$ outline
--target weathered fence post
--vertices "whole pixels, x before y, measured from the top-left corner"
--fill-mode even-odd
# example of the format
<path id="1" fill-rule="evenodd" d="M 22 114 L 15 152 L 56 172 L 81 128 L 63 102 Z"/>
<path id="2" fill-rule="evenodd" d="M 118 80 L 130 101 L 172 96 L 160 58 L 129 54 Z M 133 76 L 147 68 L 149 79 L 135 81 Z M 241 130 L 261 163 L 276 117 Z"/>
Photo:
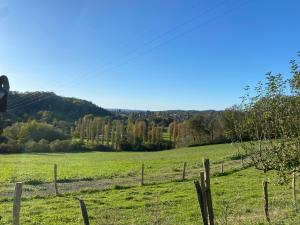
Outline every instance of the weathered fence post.
<path id="1" fill-rule="evenodd" d="M 208 218 L 207 209 L 207 201 L 206 194 L 205 181 L 205 177 L 204 172 L 200 172 L 200 184 L 202 188 L 201 191 L 202 189 L 203 202 L 205 207 L 204 212 L 206 219 Z"/>
<path id="2" fill-rule="evenodd" d="M 225 173 L 224 172 L 224 166 L 222 162 L 220 170 L 221 174 Z"/>
<path id="3" fill-rule="evenodd" d="M 143 187 L 144 183 L 144 164 L 142 164 L 141 175 L 141 184 Z"/>
<path id="4" fill-rule="evenodd" d="M 183 167 L 182 180 L 184 181 L 186 177 L 186 168 L 187 164 L 188 163 L 184 162 Z"/>
<path id="5" fill-rule="evenodd" d="M 89 220 L 87 209 L 84 201 L 78 198 L 80 206 L 81 212 L 83 219 L 84 225 L 90 225 Z"/>
<path id="6" fill-rule="evenodd" d="M 269 206 L 268 191 L 268 183 L 267 181 L 263 181 L 263 185 L 264 201 L 264 209 L 265 217 L 268 223 L 269 221 L 270 223 L 269 210 Z"/>
<path id="7" fill-rule="evenodd" d="M 206 195 L 207 205 L 209 219 L 209 223 L 210 225 L 214 225 L 214 214 L 213 209 L 212 198 L 210 186 L 210 164 L 209 159 L 204 159 L 203 164 L 204 168 L 205 182 Z"/>
<path id="8" fill-rule="evenodd" d="M 198 201 L 201 212 L 203 223 L 203 225 L 208 225 L 208 223 L 206 211 L 206 204 L 204 202 L 203 190 L 202 190 L 204 187 L 201 188 L 199 181 L 194 181 L 195 186 L 197 193 Z"/>
<path id="9" fill-rule="evenodd" d="M 14 196 L 13 211 L 13 219 L 12 224 L 15 225 L 19 225 L 20 223 L 20 214 L 21 204 L 22 188 L 22 182 L 17 182 L 15 188 Z"/>
<path id="10" fill-rule="evenodd" d="M 297 173 L 295 172 L 293 172 L 292 177 L 292 187 L 293 201 L 293 205 L 296 211 L 298 210 L 297 207 L 297 195 L 296 191 L 297 187 L 296 185 Z"/>
<path id="11" fill-rule="evenodd" d="M 54 182 L 55 194 L 58 195 L 59 195 L 57 183 L 57 164 L 54 164 Z"/>

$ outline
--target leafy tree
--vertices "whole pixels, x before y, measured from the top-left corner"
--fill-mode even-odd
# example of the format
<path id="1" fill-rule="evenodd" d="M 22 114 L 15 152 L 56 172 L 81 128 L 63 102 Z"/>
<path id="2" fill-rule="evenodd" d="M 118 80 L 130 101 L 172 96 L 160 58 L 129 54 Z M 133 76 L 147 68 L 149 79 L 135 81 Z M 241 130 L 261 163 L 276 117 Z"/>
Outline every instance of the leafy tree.
<path id="1" fill-rule="evenodd" d="M 33 141 L 27 142 L 25 146 L 26 150 L 26 151 L 31 152 L 50 152 L 50 148 L 49 143 L 47 140 L 43 139 L 42 138 L 39 142 Z"/>
<path id="2" fill-rule="evenodd" d="M 5 128 L 3 134 L 6 138 L 10 140 L 17 141 L 20 143 L 25 143 L 31 141 L 35 141 L 37 142 L 43 139 L 50 141 L 56 140 L 57 139 L 61 140 L 66 139 L 69 137 L 63 133 L 62 130 L 58 129 L 53 126 L 48 124 L 35 121 L 29 121 L 31 122 L 23 123 L 16 123 L 9 127 Z"/>
<path id="3" fill-rule="evenodd" d="M 199 114 L 188 121 L 188 125 L 194 140 L 194 143 L 200 143 L 203 138 L 203 136 L 207 136 L 209 133 L 207 126 L 206 122 L 205 124 L 205 120 L 204 116 Z"/>
<path id="4" fill-rule="evenodd" d="M 232 142 L 232 143 L 238 141 L 242 140 L 246 140 L 248 139 L 242 127 L 242 121 L 244 117 L 244 113 L 242 111 L 239 107 L 240 106 L 235 105 L 235 106 L 225 109 L 225 110 L 222 114 L 221 118 L 221 122 L 223 127 L 224 132 L 224 136 Z"/>
<path id="5" fill-rule="evenodd" d="M 283 137 L 280 131 L 280 125 L 282 122 L 282 115 L 285 96 L 285 85 L 286 83 L 281 74 L 274 75 L 269 72 L 266 76 L 266 84 L 260 83 L 255 89 L 255 96 L 250 96 L 248 87 L 246 95 L 242 98 L 242 102 L 241 106 L 243 115 L 243 119 L 237 127 L 239 128 L 243 128 L 249 138 L 247 142 L 240 140 L 243 148 L 249 156 L 253 164 L 256 168 L 265 172 L 270 170 L 277 169 L 280 163 L 280 159 L 279 155 L 281 155 L 283 151 L 282 146 L 278 140 Z M 237 133 L 241 131 L 240 129 L 235 131 Z M 241 132 L 238 136 L 242 137 Z"/>

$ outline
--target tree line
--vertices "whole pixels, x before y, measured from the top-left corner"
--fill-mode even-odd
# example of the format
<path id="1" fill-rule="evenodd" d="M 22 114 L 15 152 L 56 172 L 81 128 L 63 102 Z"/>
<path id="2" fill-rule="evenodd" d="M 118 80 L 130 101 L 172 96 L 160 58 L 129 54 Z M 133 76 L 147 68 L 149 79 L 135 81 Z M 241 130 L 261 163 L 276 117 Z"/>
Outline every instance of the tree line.
<path id="1" fill-rule="evenodd" d="M 81 117 L 72 124 L 68 122 L 56 119 L 55 115 L 51 112 L 47 111 L 39 111 L 36 117 L 25 122 L 16 122 L 5 128 L 0 140 L 4 147 L 2 150 L 0 145 L 0 152 L 16 152 L 25 151 L 29 152 L 66 151 L 80 150 L 123 151 L 121 150 L 138 151 L 150 151 L 199 145 L 226 142 L 226 140 L 223 132 L 222 111 L 208 111 L 197 114 L 185 120 L 178 119 L 178 115 L 172 119 L 171 114 L 158 112 L 154 113 L 150 113 L 148 118 L 145 113 L 142 116 L 135 113 L 124 116 L 97 116 L 90 114 Z M 52 141 L 56 141 L 55 147 L 49 148 Z M 64 148 L 57 148 L 59 141 Z"/>
<path id="2" fill-rule="evenodd" d="M 170 139 L 175 147 L 180 148 L 178 147 L 194 146 L 199 145 L 210 144 L 223 143 L 227 141 L 224 135 L 222 118 L 223 112 L 221 111 L 208 111 L 210 112 L 200 113 L 189 119 L 182 121 L 183 122 L 178 121 L 174 121 L 169 124 L 168 130 Z"/>
<path id="3" fill-rule="evenodd" d="M 71 132 L 73 139 L 77 139 L 89 145 L 101 145 L 112 149 L 117 151 L 126 150 L 157 150 L 166 149 L 172 147 L 169 141 L 163 139 L 164 127 L 155 124 L 151 124 L 146 120 L 134 120 L 129 116 L 127 120 L 123 120 L 117 119 L 113 120 L 109 117 L 96 117 L 92 115 L 86 115 L 75 122 L 75 125 Z"/>

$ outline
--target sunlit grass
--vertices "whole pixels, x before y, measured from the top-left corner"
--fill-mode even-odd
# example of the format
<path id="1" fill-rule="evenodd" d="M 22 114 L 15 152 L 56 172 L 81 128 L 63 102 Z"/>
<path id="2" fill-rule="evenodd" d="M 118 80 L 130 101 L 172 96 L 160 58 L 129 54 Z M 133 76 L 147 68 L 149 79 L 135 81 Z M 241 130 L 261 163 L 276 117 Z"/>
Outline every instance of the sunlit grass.
<path id="1" fill-rule="evenodd" d="M 200 147 L 186 148 L 173 150 L 154 152 L 103 152 L 81 153 L 44 154 L 26 154 L 0 155 L 0 183 L 19 181 L 23 181 L 38 180 L 42 182 L 51 182 L 53 179 L 53 167 L 54 163 L 58 164 L 60 179 L 83 179 L 87 178 L 98 179 L 102 179 L 114 177 L 122 177 L 126 176 L 131 172 L 135 173 L 139 171 L 142 163 L 146 164 L 148 174 L 161 173 L 165 171 L 169 171 L 179 166 L 184 162 L 188 162 L 188 167 L 201 167 L 202 157 L 207 157 L 214 161 L 221 160 L 235 153 L 236 149 L 230 145 L 213 145 Z"/>
<path id="2" fill-rule="evenodd" d="M 90 216 L 91 224 L 175 224 L 186 225 L 201 224 L 201 218 L 193 183 L 193 179 L 189 178 L 182 182 L 167 180 L 162 183 L 146 183 L 146 187 L 138 184 L 130 186 L 115 185 L 103 190 L 94 187 L 84 188 L 56 197 L 52 195 L 24 197 L 22 201 L 21 224 L 29 225 L 36 224 L 54 225 L 59 224 L 82 224 L 78 201 L 75 197 L 80 197 L 86 201 Z M 87 153 L 2 155 L 0 161 L 2 167 L 0 177 L 2 184 L 16 180 L 36 182 L 52 182 L 53 163 L 59 164 L 59 178 L 73 179 L 78 178 L 82 180 L 88 178 L 101 180 L 106 177 L 121 176 L 128 177 L 128 172 L 133 171 L 137 175 L 140 169 L 141 162 L 146 164 L 147 176 L 157 176 L 172 171 L 180 171 L 183 161 L 188 162 L 188 174 L 194 166 L 197 171 L 201 166 L 203 156 L 211 159 L 212 163 L 224 160 L 237 153 L 232 145 L 212 145 L 207 146 L 188 148 L 158 152 L 146 152 L 142 153 L 126 152 L 115 153 L 111 152 L 103 153 L 99 152 Z M 300 218 L 299 214 L 293 212 L 290 185 L 281 186 L 277 184 L 277 176 L 273 173 L 265 175 L 251 167 L 222 176 L 212 176 L 212 183 L 213 203 L 218 224 L 225 224 L 226 219 L 228 225 L 255 224 L 264 224 L 263 210 L 262 183 L 263 179 L 267 179 L 271 182 L 269 188 L 270 194 L 270 206 L 271 218 L 274 224 L 281 224 L 290 225 L 299 224 Z M 0 197 L 0 224 L 10 224 L 12 212 L 12 198 Z"/>

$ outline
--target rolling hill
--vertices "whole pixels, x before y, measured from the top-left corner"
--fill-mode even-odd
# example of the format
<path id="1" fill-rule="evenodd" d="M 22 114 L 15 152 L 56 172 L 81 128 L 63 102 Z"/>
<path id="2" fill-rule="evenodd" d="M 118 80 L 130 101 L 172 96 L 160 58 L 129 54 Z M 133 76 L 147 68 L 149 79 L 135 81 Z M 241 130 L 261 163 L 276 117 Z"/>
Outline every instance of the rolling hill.
<path id="1" fill-rule="evenodd" d="M 27 92 L 23 93 L 19 92 L 10 92 L 8 100 L 8 111 L 5 117 L 12 122 L 17 121 L 26 121 L 29 119 L 43 119 L 47 121 L 51 121 L 55 119 L 64 121 L 69 122 L 73 122 L 79 118 L 87 114 L 91 114 L 97 116 L 111 116 L 112 113 L 98 106 L 91 102 L 85 100 L 74 98 L 65 97 L 59 96 L 52 92 Z"/>

